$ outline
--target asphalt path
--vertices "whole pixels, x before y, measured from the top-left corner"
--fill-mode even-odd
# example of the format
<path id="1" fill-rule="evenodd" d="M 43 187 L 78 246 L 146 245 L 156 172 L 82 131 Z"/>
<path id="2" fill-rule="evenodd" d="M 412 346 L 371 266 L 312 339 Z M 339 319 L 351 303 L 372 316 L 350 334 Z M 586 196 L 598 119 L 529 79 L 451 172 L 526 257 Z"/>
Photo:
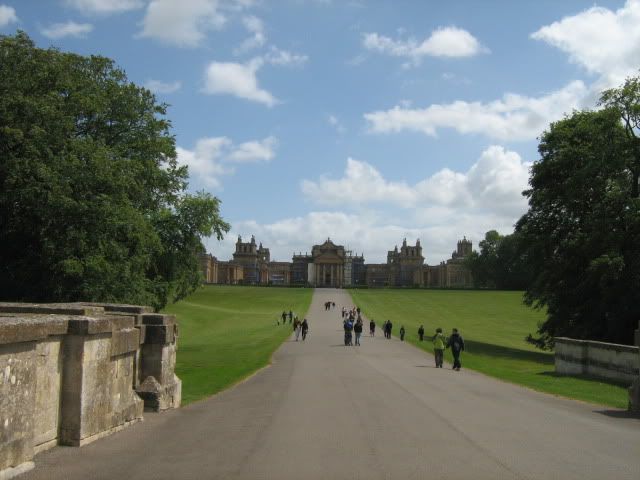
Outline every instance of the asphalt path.
<path id="1" fill-rule="evenodd" d="M 341 290 L 316 289 L 308 316 L 310 332 L 306 342 L 289 339 L 275 354 L 271 365 L 228 391 L 183 408 L 161 414 L 146 414 L 144 422 L 79 449 L 58 447 L 36 456 L 36 468 L 20 479 L 271 479 L 275 480 L 336 479 L 580 479 L 640 479 L 640 420 L 628 417 L 624 412 L 538 393 L 465 370 L 456 373 L 448 367 L 435 369 L 432 356 L 395 338 L 386 341 L 378 328 L 375 338 L 369 338 L 367 321 L 360 347 L 344 347 L 340 307 L 353 305 L 348 293 Z M 324 311 L 324 301 L 335 301 L 336 310 Z M 392 319 L 397 332 L 402 319 Z"/>

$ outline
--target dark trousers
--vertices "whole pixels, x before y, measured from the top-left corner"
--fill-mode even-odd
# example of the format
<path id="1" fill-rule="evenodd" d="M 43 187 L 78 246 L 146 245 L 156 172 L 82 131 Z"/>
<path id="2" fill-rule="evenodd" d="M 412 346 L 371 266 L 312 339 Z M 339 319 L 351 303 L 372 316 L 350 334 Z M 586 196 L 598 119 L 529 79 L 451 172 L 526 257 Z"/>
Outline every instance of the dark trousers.
<path id="1" fill-rule="evenodd" d="M 442 367 L 443 364 L 444 350 L 440 349 L 434 349 L 434 352 L 436 367 Z"/>
<path id="2" fill-rule="evenodd" d="M 461 368 L 460 355 L 461 352 L 459 351 L 452 351 L 452 353 L 454 360 L 453 367 L 454 369 L 458 369 Z"/>
<path id="3" fill-rule="evenodd" d="M 305 329 L 306 330 L 302 330 L 302 336 L 303 342 L 306 338 L 307 334 L 307 330 Z"/>
<path id="4" fill-rule="evenodd" d="M 419 334 L 419 340 L 422 341 L 423 341 L 424 334 Z"/>

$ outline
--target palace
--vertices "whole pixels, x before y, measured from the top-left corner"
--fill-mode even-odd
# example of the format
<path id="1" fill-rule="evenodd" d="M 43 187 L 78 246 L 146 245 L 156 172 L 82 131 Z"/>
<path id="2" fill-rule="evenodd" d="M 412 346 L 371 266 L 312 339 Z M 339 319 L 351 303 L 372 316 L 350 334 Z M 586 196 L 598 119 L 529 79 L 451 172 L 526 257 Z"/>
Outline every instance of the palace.
<path id="1" fill-rule="evenodd" d="M 386 264 L 365 264 L 364 256 L 355 254 L 341 245 L 335 245 L 329 237 L 324 243 L 312 247 L 311 252 L 294 254 L 291 262 L 271 262 L 269 249 L 257 244 L 253 235 L 249 242 L 243 242 L 240 235 L 236 243 L 232 261 L 221 261 L 208 253 L 200 257 L 205 283 L 219 284 L 272 285 L 301 285 L 315 287 L 331 287 L 338 288 L 363 286 L 379 287 L 471 288 L 474 284 L 471 274 L 464 264 L 464 258 L 472 253 L 472 242 L 464 238 L 457 243 L 457 247 L 450 259 L 433 266 L 425 265 L 419 238 L 414 245 L 408 245 L 405 238 L 401 247 L 388 251 Z"/>

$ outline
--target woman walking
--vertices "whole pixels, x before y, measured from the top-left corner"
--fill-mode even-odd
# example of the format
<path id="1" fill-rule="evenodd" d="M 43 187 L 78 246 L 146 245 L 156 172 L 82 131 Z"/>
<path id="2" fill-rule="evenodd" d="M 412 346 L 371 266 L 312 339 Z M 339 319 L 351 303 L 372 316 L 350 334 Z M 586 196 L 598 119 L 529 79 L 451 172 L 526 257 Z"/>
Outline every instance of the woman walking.
<path id="1" fill-rule="evenodd" d="M 355 344 L 356 346 L 360 346 L 360 339 L 362 332 L 363 328 L 363 324 L 361 320 L 358 320 L 355 325 L 354 327 L 355 339 Z"/>
<path id="2" fill-rule="evenodd" d="M 305 318 L 302 323 L 301 326 L 302 336 L 302 340 L 305 341 L 308 331 L 309 327 L 308 323 L 306 318 Z"/>
<path id="3" fill-rule="evenodd" d="M 443 360 L 445 345 L 444 337 L 442 333 L 442 328 L 437 328 L 436 333 L 433 338 L 434 350 L 434 354 L 435 358 L 436 368 L 443 368 Z"/>

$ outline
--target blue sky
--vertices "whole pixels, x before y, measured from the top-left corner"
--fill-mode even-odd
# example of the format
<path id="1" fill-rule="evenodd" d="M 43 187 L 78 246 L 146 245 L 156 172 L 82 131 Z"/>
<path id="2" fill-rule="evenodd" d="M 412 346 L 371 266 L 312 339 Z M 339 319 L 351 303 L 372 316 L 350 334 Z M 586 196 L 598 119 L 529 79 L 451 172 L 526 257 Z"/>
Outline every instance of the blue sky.
<path id="1" fill-rule="evenodd" d="M 225 241 L 206 240 L 210 252 L 222 259 L 230 258 L 237 234 L 256 237 L 272 250 L 272 259 L 289 260 L 293 252 L 306 251 L 327 237 L 364 254 L 367 262 L 383 262 L 387 251 L 407 237 L 410 244 L 420 237 L 428 264 L 444 261 L 464 235 L 476 244 L 490 228 L 508 234 L 527 205 L 520 192 L 527 187 L 528 169 L 537 158 L 537 138 L 550 123 L 575 109 L 593 107 L 601 89 L 619 85 L 626 76 L 637 74 L 640 63 L 640 0 L 598 1 L 558 0 L 427 1 L 301 0 L 0 0 L 0 34 L 11 34 L 24 29 L 40 46 L 112 57 L 133 82 L 147 86 L 168 104 L 180 161 L 190 167 L 190 190 L 209 190 L 222 200 L 222 215 L 234 226 Z"/>

